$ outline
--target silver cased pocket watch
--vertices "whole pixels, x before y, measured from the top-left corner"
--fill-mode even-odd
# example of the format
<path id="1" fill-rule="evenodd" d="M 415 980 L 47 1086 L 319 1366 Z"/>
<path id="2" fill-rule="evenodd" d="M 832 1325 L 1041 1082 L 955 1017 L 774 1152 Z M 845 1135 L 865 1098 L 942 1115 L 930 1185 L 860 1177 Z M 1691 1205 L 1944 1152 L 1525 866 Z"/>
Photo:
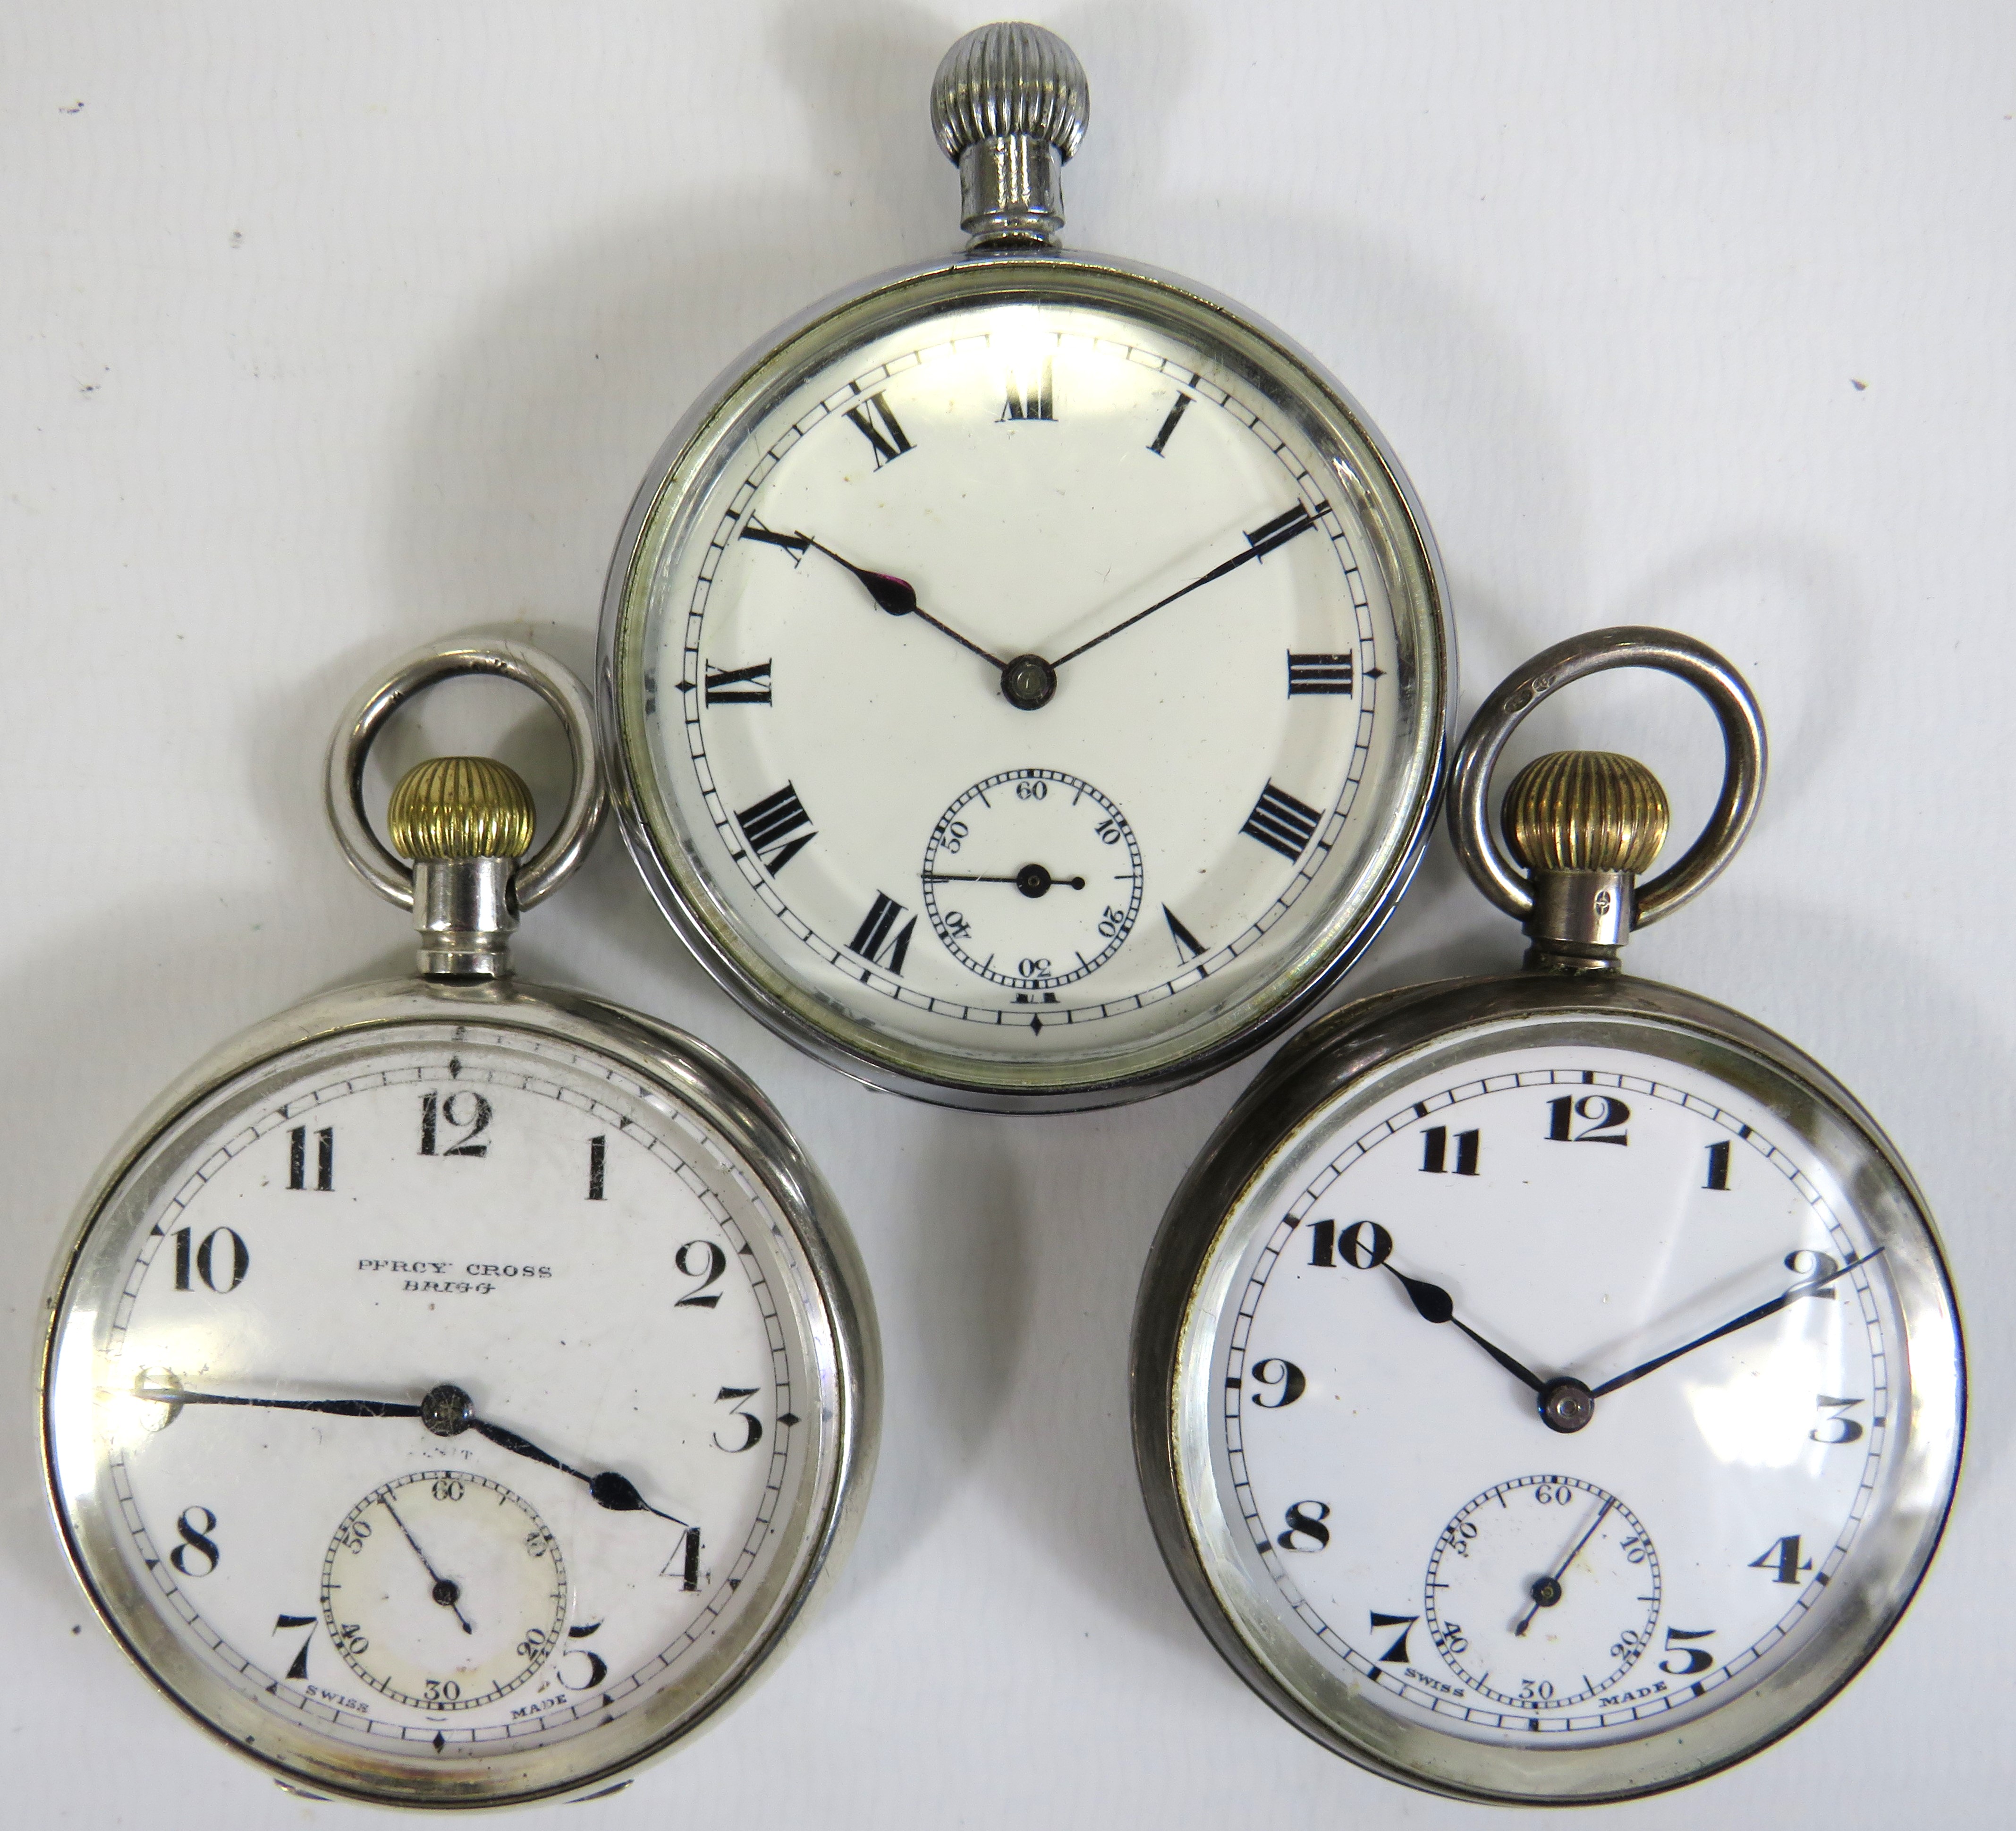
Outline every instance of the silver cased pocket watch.
<path id="1" fill-rule="evenodd" d="M 736 1699 L 782 1646 L 852 1539 L 872 1470 L 879 1416 L 879 1346 L 866 1277 L 834 1200 L 776 1113 L 738 1070 L 690 1036 L 594 997 L 516 981 L 505 951 L 520 910 L 553 891 L 585 854 L 603 805 L 588 695 L 564 669 L 515 643 L 448 641 L 417 653 L 346 711 L 329 757 L 328 810 L 350 862 L 421 929 L 419 977 L 343 987 L 268 1020 L 211 1055 L 167 1091 L 119 1146 L 84 1200 L 52 1283 L 42 1380 L 45 1472 L 63 1542 L 98 1615 L 150 1679 L 195 1719 L 296 1790 L 393 1806 L 478 1808 L 608 1791 Z M 575 783 L 559 829 L 528 862 L 534 812 L 522 782 L 487 758 L 441 758 L 410 772 L 393 798 L 394 857 L 370 830 L 362 798 L 365 752 L 392 710 L 432 681 L 481 672 L 538 691 L 567 727 Z"/>
<path id="2" fill-rule="evenodd" d="M 1172 1203 L 1144 1276 L 1135 1324 L 1133 1406 L 1136 1460 L 1159 1547 L 1193 1616 L 1240 1676 L 1287 1720 L 1334 1751 L 1395 1780 L 1473 1800 L 1561 1804 L 1620 1800 L 1695 1780 L 1755 1753 L 1816 1712 L 1856 1673 L 1899 1620 L 1932 1557 L 1955 1488 L 1964 1429 L 1964 1362 L 1955 1303 L 1931 1215 L 1906 1166 L 1873 1119 L 1827 1071 L 1760 1024 L 1690 992 L 1623 976 L 1617 954 L 1633 927 L 1666 915 L 1706 885 L 1741 840 L 1762 788 L 1763 728 L 1747 687 L 1726 662 L 1690 638 L 1629 628 L 1571 639 L 1535 658 L 1485 702 L 1457 754 L 1450 815 L 1458 850 L 1481 888 L 1533 937 L 1524 971 L 1399 990 L 1337 1010 L 1285 1049 L 1227 1117 Z M 1672 872 L 1637 888 L 1665 838 L 1668 808 L 1657 779 L 1628 757 L 1568 752 L 1529 764 L 1505 798 L 1509 858 L 1485 817 L 1492 767 L 1525 713 L 1568 681 L 1618 665 L 1671 671 L 1708 696 L 1723 727 L 1728 769 L 1710 828 Z"/>
<path id="3" fill-rule="evenodd" d="M 599 669 L 614 799 L 627 842 L 669 921 L 724 987 L 780 1034 L 864 1082 L 944 1103 L 998 1110 L 1067 1110 L 1145 1097 L 1209 1073 L 1277 1034 L 1330 989 L 1391 915 L 1425 847 L 1442 781 L 1454 656 L 1432 538 L 1405 476 L 1363 413 L 1309 354 L 1192 282 L 1106 257 L 1060 251 L 1060 171 L 1085 131 L 1088 88 L 1070 47 L 1036 26 L 999 23 L 966 35 L 941 63 L 931 96 L 938 138 L 962 174 L 965 252 L 871 279 L 795 318 L 740 362 L 673 432 L 642 485 L 616 552 L 605 598 Z"/>

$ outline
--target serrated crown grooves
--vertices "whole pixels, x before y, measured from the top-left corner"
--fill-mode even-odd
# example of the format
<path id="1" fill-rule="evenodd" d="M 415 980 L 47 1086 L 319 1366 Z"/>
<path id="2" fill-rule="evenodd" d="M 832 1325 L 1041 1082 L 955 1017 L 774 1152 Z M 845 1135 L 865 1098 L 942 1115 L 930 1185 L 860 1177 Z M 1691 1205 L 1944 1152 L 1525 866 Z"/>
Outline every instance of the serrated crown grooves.
<path id="1" fill-rule="evenodd" d="M 393 848 L 416 862 L 520 857 L 531 845 L 536 815 L 530 790 L 515 772 L 499 762 L 484 757 L 448 757 L 425 761 L 407 772 L 393 793 L 387 820 Z"/>
<path id="2" fill-rule="evenodd" d="M 1048 142 L 1067 160 L 1079 148 L 1089 118 L 1089 86 L 1084 69 L 1067 44 L 1044 27 L 1022 22 L 999 22 L 979 27 L 960 38 L 947 52 L 934 77 L 931 99 L 932 124 L 941 148 L 956 163 L 967 147 L 996 136 L 1028 135 Z"/>
<path id="3" fill-rule="evenodd" d="M 1500 822 L 1514 858 L 1532 871 L 1643 872 L 1651 865 L 1665 842 L 1670 823 L 1670 807 L 1661 784 L 1646 766 L 1629 757 L 1604 752 L 1567 751 L 1546 755 L 1530 761 L 1515 777 L 1503 799 Z"/>

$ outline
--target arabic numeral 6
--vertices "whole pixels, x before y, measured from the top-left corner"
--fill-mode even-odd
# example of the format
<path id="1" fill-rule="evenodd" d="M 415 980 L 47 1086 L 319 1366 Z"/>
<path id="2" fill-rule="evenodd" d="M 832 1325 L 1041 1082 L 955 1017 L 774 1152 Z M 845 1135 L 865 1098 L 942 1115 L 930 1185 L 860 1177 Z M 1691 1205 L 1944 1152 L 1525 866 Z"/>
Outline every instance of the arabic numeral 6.
<path id="1" fill-rule="evenodd" d="M 1103 939 L 1114 939 L 1124 931 L 1127 921 L 1125 912 L 1109 905 L 1104 910 L 1098 925 L 1098 931 Z"/>
<path id="2" fill-rule="evenodd" d="M 431 1485 L 432 1497 L 437 1502 L 459 1502 L 464 1497 L 464 1486 L 460 1479 L 452 1475 L 443 1475 L 436 1477 Z"/>
<path id="3" fill-rule="evenodd" d="M 1649 1642 L 1649 1637 L 1635 1630 L 1627 1629 L 1620 1635 L 1618 1641 L 1611 1645 L 1608 1650 L 1611 1657 L 1624 1660 L 1635 1660 Z"/>
<path id="4" fill-rule="evenodd" d="M 1571 1504 L 1574 1497 L 1572 1490 L 1567 1484 L 1544 1482 L 1535 1487 L 1534 1491 L 1536 1504 L 1566 1506 Z"/>
<path id="5" fill-rule="evenodd" d="M 516 1651 L 520 1657 L 530 1660 L 542 1658 L 552 1643 L 551 1638 L 544 1629 L 535 1628 L 529 1630 L 525 1638 L 517 1643 Z"/>
<path id="6" fill-rule="evenodd" d="M 1015 786 L 1017 799 L 1024 800 L 1039 800 L 1047 798 L 1048 784 L 1046 780 L 1038 779 L 1017 782 Z"/>

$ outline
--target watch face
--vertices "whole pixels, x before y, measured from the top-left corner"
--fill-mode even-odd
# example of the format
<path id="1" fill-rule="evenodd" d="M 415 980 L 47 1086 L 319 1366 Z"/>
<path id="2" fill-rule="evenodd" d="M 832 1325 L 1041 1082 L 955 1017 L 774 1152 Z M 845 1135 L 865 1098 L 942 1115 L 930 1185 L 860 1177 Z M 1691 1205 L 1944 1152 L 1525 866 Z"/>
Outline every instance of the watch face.
<path id="1" fill-rule="evenodd" d="M 1959 1348 L 1936 1250 L 1906 1189 L 1848 1124 L 1712 1050 L 1641 1024 L 1539 1036 L 1498 1031 L 1430 1049 L 1334 1100 L 1274 1152 L 1226 1217 L 1185 1318 L 1174 1401 L 1185 1514 L 1217 1600 L 1293 1716 L 1337 1746 L 1429 1786 L 1509 1800 L 1607 1797 L 1670 1784 L 1746 1754 L 1818 1706 L 1872 1651 L 1911 1592 L 1943 1516 L 1958 1449 Z"/>
<path id="2" fill-rule="evenodd" d="M 707 955 L 773 1020 L 851 1055 L 875 1079 L 920 1081 L 979 1099 L 1099 1089 L 1108 1098 L 1222 1057 L 1362 946 L 1406 881 L 1435 782 L 1446 682 L 1439 603 L 1424 535 L 1367 428 L 1316 373 L 1235 319 L 1154 282 L 1046 260 L 902 282 L 815 323 L 734 388 L 646 496 L 612 581 L 612 661 L 634 847 Z"/>
<path id="3" fill-rule="evenodd" d="M 493 1801 L 576 1787 L 658 1748 L 738 1681 L 790 1612 L 823 1540 L 837 1399 L 833 1330 L 794 1230 L 755 1170 L 705 1118 L 587 1047 L 516 1031 L 430 1023 L 308 1048 L 236 1083 L 175 1124 L 115 1186 L 84 1239 L 60 1297 L 47 1396 L 52 1480 L 74 1555 L 110 1623 L 162 1685 L 225 1736 L 311 1786 L 394 1803 Z"/>

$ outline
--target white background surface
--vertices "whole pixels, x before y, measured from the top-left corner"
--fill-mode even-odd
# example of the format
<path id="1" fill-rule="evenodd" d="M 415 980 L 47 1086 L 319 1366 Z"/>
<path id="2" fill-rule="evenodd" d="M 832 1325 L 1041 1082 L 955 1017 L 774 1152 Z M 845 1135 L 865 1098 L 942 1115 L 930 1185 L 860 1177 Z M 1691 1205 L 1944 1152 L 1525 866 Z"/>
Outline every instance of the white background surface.
<path id="1" fill-rule="evenodd" d="M 0 770 L 9 857 L 0 987 L 6 1381 L 0 1421 L 0 1755 L 12 1822 L 187 1827 L 362 1823 L 362 1810 L 290 1800 L 181 1721 L 92 1625 L 42 1516 L 30 1391 L 38 1291 L 77 1189 L 132 1113 L 203 1049 L 311 989 L 403 962 L 404 920 L 351 878 L 321 826 L 318 770 L 334 714 L 362 678 L 426 637 L 482 624 L 531 636 L 585 669 L 605 564 L 636 479 L 690 397 L 767 326 L 851 279 L 951 245 L 957 189 L 925 125 L 929 75 L 970 9 L 881 4 L 401 5 L 14 5 L 0 23 Z M 1772 723 L 1774 777 L 1749 848 L 1712 894 L 1633 948 L 1634 966 L 1745 1008 L 1828 1062 L 1881 1115 L 1930 1192 L 1973 1331 L 1974 1426 L 1958 1512 L 1921 1599 L 1877 1662 L 1812 1726 L 1730 1775 L 1609 1816 L 1621 1826 L 2006 1824 L 2016 1588 L 2010 1580 L 2016 1258 L 2007 1207 L 2015 1003 L 2010 962 L 2016 20 L 2003 5 L 1085 3 L 1049 12 L 1091 72 L 1093 131 L 1067 175 L 1071 239 L 1183 271 L 1250 303 L 1342 376 L 1402 455 L 1438 531 L 1461 631 L 1464 712 L 1515 661 L 1573 629 L 1643 621 L 1691 630 L 1745 668 Z M 1276 1721 L 1209 1651 L 1161 1570 L 1137 1499 L 1125 1424 L 1125 1340 L 1137 1274 L 1166 1196 L 1250 1070 L 1118 1114 L 1027 1121 L 941 1113 L 865 1093 L 772 1039 L 680 957 L 619 847 L 610 844 L 528 923 L 522 964 L 672 1017 L 739 1059 L 797 1125 L 853 1217 L 880 1298 L 890 1378 L 881 1476 L 859 1552 L 822 1618 L 742 1710 L 592 1815 L 596 1826 L 1473 1825 L 1487 1816 L 1361 1775 Z M 1556 703 L 1533 737 L 1638 749 L 1696 820 L 1712 795 L 1712 728 L 1680 687 L 1609 678 Z M 1511 962 L 1518 938 L 1467 885 L 1442 840 L 1353 991 Z M 466 692 L 430 723 L 456 743 L 512 732 L 505 752 L 551 784 L 558 746 L 518 703 Z"/>

